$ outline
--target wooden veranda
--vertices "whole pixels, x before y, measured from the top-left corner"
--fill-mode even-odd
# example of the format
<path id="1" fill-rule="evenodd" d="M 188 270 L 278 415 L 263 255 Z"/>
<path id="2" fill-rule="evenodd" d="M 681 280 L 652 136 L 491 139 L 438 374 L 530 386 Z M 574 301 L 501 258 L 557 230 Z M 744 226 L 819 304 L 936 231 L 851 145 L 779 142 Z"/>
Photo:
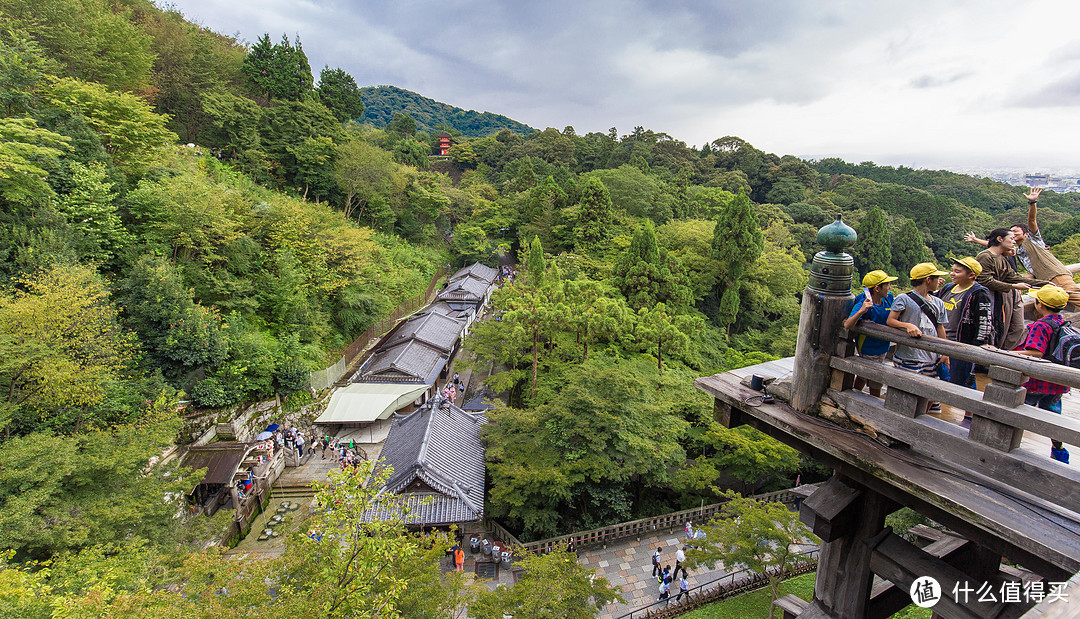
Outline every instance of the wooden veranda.
<path id="1" fill-rule="evenodd" d="M 911 338 L 899 330 L 862 322 L 850 333 L 840 326 L 854 300 L 850 293 L 826 293 L 808 288 L 804 293 L 798 343 L 789 388 L 773 387 L 787 399 L 764 404 L 743 378 L 750 374 L 780 376 L 775 363 L 697 379 L 697 387 L 714 397 L 715 418 L 728 427 L 748 424 L 834 468 L 834 476 L 803 502 L 799 515 L 823 541 L 812 603 L 782 599 L 785 617 L 849 619 L 889 617 L 912 602 L 911 584 L 928 575 L 939 582 L 941 595 L 932 611 L 945 618 L 1080 617 L 1080 530 L 1080 471 L 1049 458 L 1049 438 L 1080 446 L 1080 421 L 1071 415 L 1057 415 L 1024 404 L 1026 376 L 1080 388 L 1080 371 L 1008 352 L 985 349 L 929 337 Z M 981 392 L 855 357 L 853 341 L 856 332 L 980 364 L 989 368 L 989 382 Z M 905 505 L 947 527 L 952 534 L 922 549 L 884 527 L 885 517 Z M 925 414 L 927 400 L 941 401 L 946 409 L 973 413 L 970 430 L 945 417 Z M 856 374 L 887 386 L 884 400 L 853 389 Z M 973 594 L 985 583 L 995 599 Z"/>

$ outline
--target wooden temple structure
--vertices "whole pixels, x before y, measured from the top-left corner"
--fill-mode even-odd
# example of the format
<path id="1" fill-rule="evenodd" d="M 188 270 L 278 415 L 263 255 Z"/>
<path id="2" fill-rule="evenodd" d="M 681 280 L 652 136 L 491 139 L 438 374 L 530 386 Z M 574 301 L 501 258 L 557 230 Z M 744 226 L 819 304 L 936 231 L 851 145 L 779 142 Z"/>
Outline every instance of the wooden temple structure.
<path id="1" fill-rule="evenodd" d="M 940 586 L 940 596 L 932 607 L 936 617 L 978 619 L 1017 617 L 1048 619 L 1080 616 L 1080 534 L 1080 470 L 1049 458 L 1049 438 L 1080 446 L 1080 421 L 1069 415 L 1058 415 L 1024 404 L 1027 376 L 1080 389 L 1080 371 L 1039 359 L 929 337 L 911 338 L 901 330 L 861 322 L 850 333 L 841 327 L 853 303 L 851 257 L 842 252 L 855 238 L 830 239 L 825 227 L 818 239 L 828 250 L 815 255 L 809 287 L 804 291 L 797 345 L 789 384 L 776 384 L 777 400 L 763 403 L 761 392 L 749 388 L 749 374 L 767 374 L 752 367 L 698 379 L 695 386 L 714 397 L 715 418 L 728 427 L 750 425 L 830 466 L 835 474 L 802 502 L 800 517 L 822 541 L 813 599 L 810 603 L 788 596 L 777 601 L 787 619 L 855 619 L 888 617 L 914 602 L 912 585 L 930 575 Z M 863 334 L 977 363 L 988 368 L 989 382 L 981 392 L 854 356 L 854 335 Z M 905 505 L 949 529 L 949 534 L 922 549 L 885 527 L 885 517 Z M 928 400 L 973 414 L 970 429 L 925 412 Z M 852 388 L 856 375 L 883 384 L 887 390 L 883 400 Z M 1037 435 L 1045 449 L 1032 450 L 1024 434 Z"/>

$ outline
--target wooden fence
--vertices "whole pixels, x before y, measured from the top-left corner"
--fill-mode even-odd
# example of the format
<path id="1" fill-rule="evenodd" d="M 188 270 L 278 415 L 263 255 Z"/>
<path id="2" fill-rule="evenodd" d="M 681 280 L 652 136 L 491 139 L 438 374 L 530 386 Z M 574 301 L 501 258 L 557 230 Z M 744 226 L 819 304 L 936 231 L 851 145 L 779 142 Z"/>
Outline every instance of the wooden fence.
<path id="1" fill-rule="evenodd" d="M 634 537 L 659 531 L 682 527 L 685 523 L 694 521 L 705 523 L 721 512 L 726 501 L 700 507 L 627 522 L 527 543 L 521 543 L 493 521 L 488 523 L 497 527 L 496 533 L 503 533 L 510 543 L 518 544 L 530 552 L 549 552 L 558 545 L 572 541 L 579 548 L 589 545 L 602 544 L 629 537 Z M 748 497 L 765 502 L 778 502 L 792 507 L 800 497 L 789 489 Z"/>
<path id="2" fill-rule="evenodd" d="M 402 318 L 411 314 L 431 303 L 438 289 L 439 282 L 448 272 L 445 267 L 440 267 L 432 278 L 426 291 L 402 303 L 389 315 L 374 323 L 357 338 L 347 346 L 339 360 L 327 368 L 309 373 L 309 385 L 316 393 L 334 385 L 370 344 L 382 337 Z"/>

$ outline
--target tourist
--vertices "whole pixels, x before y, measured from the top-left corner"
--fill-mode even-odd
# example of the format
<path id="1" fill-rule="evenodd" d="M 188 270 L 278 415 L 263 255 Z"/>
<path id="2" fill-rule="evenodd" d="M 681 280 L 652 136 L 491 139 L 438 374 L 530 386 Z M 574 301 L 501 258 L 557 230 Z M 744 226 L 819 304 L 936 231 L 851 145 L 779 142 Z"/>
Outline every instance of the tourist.
<path id="1" fill-rule="evenodd" d="M 296 444 L 299 458 L 303 458 L 303 447 L 305 442 L 302 434 L 297 433 L 296 438 Z"/>
<path id="2" fill-rule="evenodd" d="M 866 318 L 875 323 L 886 325 L 894 299 L 890 290 L 892 282 L 898 279 L 881 270 L 868 272 L 862 279 L 863 291 L 856 297 L 851 313 L 843 324 L 844 328 L 851 330 L 860 320 Z M 856 349 L 859 356 L 870 361 L 882 363 L 890 347 L 890 341 L 859 335 L 856 339 Z M 868 385 L 870 394 L 876 397 L 881 397 L 882 384 L 856 376 L 853 389 L 861 391 L 864 385 Z M 865 293 L 868 289 L 870 296 Z"/>
<path id="3" fill-rule="evenodd" d="M 998 347 L 1007 350 L 1015 349 L 1023 340 L 1025 326 L 1020 292 L 1028 290 L 1033 286 L 1046 286 L 1048 281 L 1020 276 L 1005 256 L 1016 250 L 1014 233 L 1010 230 L 998 228 L 989 233 L 987 238 L 988 248 L 977 255 L 976 259 L 982 268 L 982 273 L 976 278 L 977 282 L 994 292 L 994 319 L 995 335 Z"/>
<path id="4" fill-rule="evenodd" d="M 1074 280 L 1072 274 L 1064 264 L 1050 251 L 1042 237 L 1037 218 L 1037 200 L 1042 190 L 1034 186 L 1025 196 L 1028 201 L 1028 210 L 1027 223 L 1017 223 L 1011 227 L 1016 245 L 1016 257 L 1034 278 L 1045 280 L 1062 288 L 1069 293 L 1069 303 L 1080 308 L 1080 288 Z M 987 246 L 989 241 L 979 239 L 969 232 L 965 237 L 966 240 Z"/>
<path id="5" fill-rule="evenodd" d="M 686 547 L 685 546 L 678 548 L 676 555 L 676 563 L 674 573 L 677 576 L 681 567 L 685 569 L 683 565 L 686 561 L 686 557 L 685 553 Z"/>
<path id="6" fill-rule="evenodd" d="M 660 583 L 659 590 L 660 594 L 656 601 L 662 601 L 667 600 L 669 596 L 670 586 L 669 581 L 665 580 Z"/>
<path id="7" fill-rule="evenodd" d="M 456 571 L 460 572 L 464 572 L 464 552 L 462 548 L 461 544 L 458 544 L 454 554 L 456 567 Z"/>
<path id="8" fill-rule="evenodd" d="M 932 294 L 940 285 L 942 276 L 948 274 L 930 263 L 921 263 L 911 268 L 910 277 L 913 290 L 895 298 L 887 320 L 887 326 L 905 330 L 910 337 L 916 338 L 924 336 L 945 338 L 944 320 L 945 310 L 943 301 Z M 948 368 L 948 358 L 929 351 L 897 343 L 892 363 L 896 367 L 931 377 L 936 377 L 941 367 Z M 929 412 L 941 412 L 940 402 L 929 402 Z M 916 411 L 920 414 L 926 411 Z"/>
<path id="9" fill-rule="evenodd" d="M 689 585 L 685 575 L 685 568 L 684 573 L 682 577 L 679 578 L 679 593 L 676 598 L 676 602 L 679 602 L 684 595 L 688 595 L 689 589 Z"/>
<path id="10" fill-rule="evenodd" d="M 652 577 L 656 577 L 663 572 L 661 572 L 661 558 L 662 548 L 658 546 L 652 556 L 652 562 L 653 566 Z"/>
<path id="11" fill-rule="evenodd" d="M 1040 358 L 1044 356 L 1055 331 L 1066 321 L 1060 313 L 1069 301 L 1069 293 L 1058 286 L 1048 285 L 1041 288 L 1035 295 L 1035 312 L 1038 318 L 1031 326 L 1026 340 L 1018 350 L 1019 353 Z M 1033 378 L 1030 379 L 1023 385 L 1027 392 L 1025 403 L 1060 415 L 1062 411 L 1061 397 L 1069 391 L 1069 387 Z M 1059 440 L 1052 440 L 1051 457 L 1068 465 L 1070 455 Z"/>
<path id="12" fill-rule="evenodd" d="M 981 273 L 983 268 L 973 257 L 953 258 L 953 265 L 950 272 L 953 282 L 947 285 L 938 292 L 937 296 L 942 299 L 946 312 L 945 329 L 947 338 L 951 340 L 977 346 L 994 344 L 993 319 L 993 302 L 990 290 L 975 281 Z M 976 388 L 973 363 L 953 358 L 950 364 L 950 383 Z M 964 417 L 968 420 L 966 425 L 970 425 L 970 413 Z"/>

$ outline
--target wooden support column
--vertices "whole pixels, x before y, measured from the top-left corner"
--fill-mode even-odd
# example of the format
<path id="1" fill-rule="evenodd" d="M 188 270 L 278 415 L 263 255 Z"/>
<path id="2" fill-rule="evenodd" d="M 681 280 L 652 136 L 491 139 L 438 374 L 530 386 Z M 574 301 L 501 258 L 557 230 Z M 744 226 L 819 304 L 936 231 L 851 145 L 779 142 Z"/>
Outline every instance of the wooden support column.
<path id="1" fill-rule="evenodd" d="M 809 413 L 818 411 L 820 397 L 829 385 L 831 376 L 829 360 L 835 348 L 838 335 L 853 299 L 852 294 L 838 295 L 824 294 L 812 291 L 808 288 L 804 292 L 795 354 L 791 406 L 800 412 Z"/>
<path id="2" fill-rule="evenodd" d="M 866 616 L 873 582 L 873 575 L 870 569 L 871 549 L 866 543 L 883 529 L 886 515 L 898 507 L 891 500 L 850 480 L 835 475 L 802 504 L 800 518 L 815 530 L 825 534 L 821 548 L 814 595 L 815 604 L 834 619 L 861 619 Z"/>
<path id="3" fill-rule="evenodd" d="M 1026 389 L 1021 386 L 1024 381 L 1024 375 L 1016 370 L 999 366 L 989 366 L 989 377 L 993 380 L 985 387 L 983 400 L 1004 406 L 1017 407 L 1025 401 Z M 984 444 L 1000 451 L 1009 452 L 1019 447 L 1023 434 L 1023 430 L 976 414 L 973 415 L 968 439 Z"/>

